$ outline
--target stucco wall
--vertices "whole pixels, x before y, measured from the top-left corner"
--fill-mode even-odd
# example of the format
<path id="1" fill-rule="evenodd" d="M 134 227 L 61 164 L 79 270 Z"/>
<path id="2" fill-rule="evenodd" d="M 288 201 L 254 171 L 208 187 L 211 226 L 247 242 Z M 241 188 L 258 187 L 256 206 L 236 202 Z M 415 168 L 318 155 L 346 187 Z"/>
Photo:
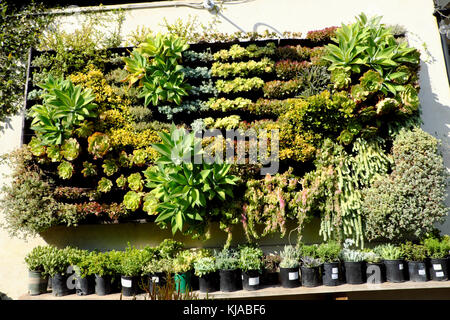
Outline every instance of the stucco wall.
<path id="1" fill-rule="evenodd" d="M 383 22 L 389 24 L 399 24 L 406 27 L 411 44 L 422 51 L 420 78 L 421 89 L 420 98 L 422 105 L 424 123 L 423 128 L 443 141 L 443 150 L 446 167 L 450 169 L 450 91 L 445 69 L 439 34 L 433 12 L 433 0 L 379 0 L 375 2 L 368 0 L 342 0 L 338 1 L 324 0 L 255 0 L 239 3 L 226 5 L 218 29 L 223 32 L 233 32 L 240 29 L 246 31 L 261 31 L 270 26 L 279 31 L 301 31 L 304 35 L 308 31 L 355 21 L 354 17 L 361 12 L 371 15 L 377 14 L 384 16 Z M 0 291 L 15 299 L 27 291 L 27 278 L 26 267 L 23 262 L 24 255 L 35 246 L 46 242 L 61 246 L 70 244 L 93 249 L 123 248 L 128 241 L 134 245 L 155 244 L 171 234 L 166 231 L 160 231 L 156 226 L 149 224 L 139 225 L 133 224 L 115 225 L 83 226 L 76 228 L 53 228 L 37 238 L 26 241 L 10 238 L 4 230 L 0 228 Z M 155 31 L 162 30 L 161 24 L 164 17 L 170 22 L 180 17 L 186 18 L 190 15 L 197 15 L 202 22 L 208 22 L 212 17 L 208 11 L 182 7 L 173 8 L 143 9 L 127 11 L 123 29 L 123 36 L 135 30 L 137 26 L 145 25 Z M 8 152 L 20 145 L 21 127 L 21 116 L 12 117 L 7 130 L 0 137 L 0 153 Z M 184 238 L 177 238 L 185 242 L 187 246 L 202 246 L 209 247 L 221 245 L 225 240 L 225 234 L 218 231 L 214 225 L 211 239 L 206 242 L 195 241 Z M 318 223 L 315 221 L 306 227 L 305 240 L 313 241 L 317 240 Z M 277 235 L 260 242 L 271 247 L 281 242 Z M 244 239 L 241 229 L 236 231 L 234 237 L 235 243 Z M 446 233 L 450 233 L 450 218 L 440 228 Z M 0 173 L 8 173 L 8 168 L 0 167 Z M 8 181 L 1 178 L 0 184 Z M 294 233 L 291 239 L 295 239 Z"/>

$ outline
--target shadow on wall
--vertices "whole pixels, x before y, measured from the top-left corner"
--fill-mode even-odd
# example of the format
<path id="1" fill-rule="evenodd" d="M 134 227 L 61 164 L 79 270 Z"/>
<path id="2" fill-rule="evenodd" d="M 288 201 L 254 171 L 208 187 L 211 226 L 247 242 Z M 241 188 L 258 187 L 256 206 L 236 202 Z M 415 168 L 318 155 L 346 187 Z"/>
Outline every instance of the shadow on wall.
<path id="1" fill-rule="evenodd" d="M 421 103 L 422 114 L 422 118 L 424 122 L 422 126 L 423 130 L 431 134 L 441 140 L 441 149 L 444 159 L 444 165 L 448 168 L 450 168 L 450 105 L 444 105 L 439 101 L 436 93 L 434 93 L 431 85 L 428 65 L 421 61 L 420 80 L 420 91 L 419 95 Z M 436 227 L 446 234 L 450 234 L 450 217 L 447 217 L 446 221 L 441 225 L 436 225 Z M 448 194 L 445 202 L 448 208 L 450 206 L 450 185 L 447 189 Z"/>
<path id="2" fill-rule="evenodd" d="M 132 245 L 139 247 L 147 245 L 156 246 L 166 238 L 171 238 L 184 243 L 187 248 L 195 247 L 214 248 L 221 248 L 225 243 L 227 238 L 227 234 L 219 229 L 218 223 L 212 223 L 210 231 L 211 236 L 208 240 L 202 241 L 183 236 L 178 233 L 173 237 L 170 229 L 161 229 L 154 223 L 121 223 L 123 224 L 86 225 L 82 225 L 75 227 L 58 226 L 41 233 L 41 237 L 49 244 L 62 248 L 66 246 L 74 246 L 83 249 L 104 251 L 113 249 L 120 250 L 124 250 L 127 246 L 128 242 Z M 287 232 L 285 238 L 280 238 L 279 234 L 267 236 L 257 241 L 261 246 L 270 247 L 277 247 L 290 243 L 295 244 L 297 240 L 297 232 L 292 232 L 289 238 L 289 232 L 295 228 L 295 223 L 291 222 L 287 224 Z M 315 219 L 304 227 L 303 237 L 303 241 L 307 243 L 313 243 L 322 242 L 318 234 L 320 223 L 319 219 Z M 247 242 L 244 232 L 241 226 L 235 226 L 233 232 L 233 238 L 231 246 L 236 246 Z"/>
<path id="3" fill-rule="evenodd" d="M 2 292 L 0 292 L 0 300 L 13 300 L 13 299 Z"/>

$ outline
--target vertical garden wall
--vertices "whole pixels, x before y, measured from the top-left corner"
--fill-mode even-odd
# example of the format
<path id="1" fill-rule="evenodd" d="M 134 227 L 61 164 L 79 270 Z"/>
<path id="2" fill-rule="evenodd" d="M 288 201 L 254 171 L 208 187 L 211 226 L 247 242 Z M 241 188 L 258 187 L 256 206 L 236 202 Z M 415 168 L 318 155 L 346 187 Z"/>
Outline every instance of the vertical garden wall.
<path id="1" fill-rule="evenodd" d="M 136 244 L 155 243 L 174 234 L 194 246 L 220 246 L 250 241 L 274 244 L 286 242 L 292 229 L 291 241 L 302 235 L 306 242 L 352 238 L 360 244 L 378 240 L 395 242 L 422 237 L 446 216 L 444 166 L 441 149 L 434 138 L 420 129 L 420 118 L 427 120 L 427 104 L 419 100 L 423 85 L 419 51 L 407 41 L 407 29 L 392 28 L 364 18 L 351 19 L 356 13 L 348 16 L 344 29 L 333 27 L 310 32 L 313 28 L 292 23 L 282 36 L 272 33 L 190 35 L 186 40 L 174 25 L 171 35 L 134 36 L 133 47 L 114 49 L 106 42 L 107 50 L 89 51 L 89 44 L 71 51 L 61 47 L 52 47 L 50 38 L 46 47 L 55 51 L 33 50 L 30 59 L 27 101 L 28 116 L 24 124 L 23 148 L 11 156 L 14 169 L 11 186 L 7 186 L 5 201 L 5 223 L 10 232 L 39 234 L 50 243 L 105 249 L 126 246 L 126 239 L 134 239 Z M 189 129 L 279 130 L 280 172 L 272 177 L 261 176 L 259 165 L 224 165 L 184 167 L 168 159 L 165 153 L 189 151 L 192 145 L 173 131 L 172 124 Z M 341 19 L 335 23 L 323 23 L 322 27 L 340 25 Z M 204 146 L 215 141 L 204 138 Z M 423 51 L 422 60 L 430 58 Z M 191 176 L 196 183 L 188 183 Z"/>

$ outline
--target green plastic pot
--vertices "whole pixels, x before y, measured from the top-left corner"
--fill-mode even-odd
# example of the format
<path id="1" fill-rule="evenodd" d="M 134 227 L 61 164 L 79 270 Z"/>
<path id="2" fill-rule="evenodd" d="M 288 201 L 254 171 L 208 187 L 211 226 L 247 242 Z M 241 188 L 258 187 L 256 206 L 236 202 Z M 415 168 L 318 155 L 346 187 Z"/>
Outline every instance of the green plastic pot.
<path id="1" fill-rule="evenodd" d="M 28 286 L 30 295 L 39 295 L 47 292 L 48 278 L 42 275 L 43 274 L 39 271 L 31 271 L 30 269 L 29 274 L 29 284 Z"/>
<path id="2" fill-rule="evenodd" d="M 176 273 L 174 278 L 175 282 L 175 288 L 177 292 L 185 293 L 191 289 L 191 272 L 189 271 L 186 272 L 177 274 Z"/>

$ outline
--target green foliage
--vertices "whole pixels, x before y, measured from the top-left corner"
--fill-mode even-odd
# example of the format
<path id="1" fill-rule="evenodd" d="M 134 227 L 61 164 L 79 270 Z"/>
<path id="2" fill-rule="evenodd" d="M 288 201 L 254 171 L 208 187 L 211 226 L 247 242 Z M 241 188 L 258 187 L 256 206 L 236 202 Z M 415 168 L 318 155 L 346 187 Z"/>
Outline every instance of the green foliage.
<path id="1" fill-rule="evenodd" d="M 214 257 L 203 257 L 194 262 L 195 275 L 201 277 L 205 275 L 216 271 L 217 269 L 216 261 Z"/>
<path id="2" fill-rule="evenodd" d="M 259 61 L 250 60 L 250 61 L 234 63 L 226 63 L 216 62 L 212 64 L 211 70 L 211 74 L 216 77 L 227 78 L 231 76 L 237 76 L 244 77 L 252 75 L 256 75 L 269 74 L 273 72 L 274 68 L 274 62 L 268 58 L 264 58 Z"/>
<path id="3" fill-rule="evenodd" d="M 330 241 L 328 242 L 322 243 L 318 246 L 317 251 L 317 255 L 320 260 L 324 262 L 335 262 L 339 260 L 339 256 L 341 249 L 341 245 L 336 241 Z"/>
<path id="4" fill-rule="evenodd" d="M 101 158 L 110 150 L 111 146 L 111 141 L 110 137 L 106 134 L 100 132 L 96 132 L 88 138 L 88 152 L 92 154 L 94 157 L 94 159 L 99 158 Z"/>
<path id="5" fill-rule="evenodd" d="M 236 44 L 232 45 L 228 50 L 224 49 L 214 53 L 213 58 L 215 60 L 227 61 L 228 60 L 240 60 L 246 58 L 254 59 L 265 56 L 269 57 L 274 55 L 276 49 L 275 43 L 270 42 L 265 46 L 260 47 L 254 44 L 252 44 L 244 48 L 240 45 Z"/>
<path id="6" fill-rule="evenodd" d="M 424 262 L 427 257 L 427 250 L 425 246 L 420 244 L 414 244 L 410 241 L 401 244 L 400 247 L 403 254 L 405 260 L 408 261 L 420 261 Z"/>
<path id="7" fill-rule="evenodd" d="M 84 177 L 94 176 L 97 175 L 97 169 L 96 165 L 91 163 L 87 161 L 84 161 L 83 164 L 83 168 L 81 171 Z"/>
<path id="8" fill-rule="evenodd" d="M 445 197 L 445 189 L 447 181 L 447 176 L 441 155 L 438 150 L 438 140 L 418 127 L 411 131 L 404 129 L 395 137 L 392 150 L 393 165 L 391 174 L 384 174 L 377 178 L 371 186 L 363 191 L 364 197 L 361 208 L 366 220 L 366 234 L 368 239 L 386 239 L 397 242 L 409 239 L 416 239 L 431 231 L 435 222 L 442 222 L 448 211 L 443 202 Z"/>
<path id="9" fill-rule="evenodd" d="M 321 266 L 323 262 L 318 258 L 314 258 L 309 256 L 305 256 L 301 258 L 302 267 L 309 268 L 315 268 Z"/>
<path id="10" fill-rule="evenodd" d="M 132 191 L 128 191 L 124 196 L 123 203 L 127 209 L 132 210 L 130 211 L 135 211 L 140 207 L 142 199 L 143 193 L 141 192 Z"/>
<path id="11" fill-rule="evenodd" d="M 392 244 L 384 244 L 378 246 L 374 248 L 374 252 L 378 253 L 384 260 L 396 260 L 403 259 L 403 252 L 401 248 Z"/>
<path id="12" fill-rule="evenodd" d="M 278 78 L 279 78 L 283 80 L 288 80 L 293 79 L 299 76 L 301 71 L 306 68 L 307 68 L 308 64 L 308 62 L 304 61 L 301 62 L 293 60 L 282 60 L 277 62 L 274 66 L 275 72 Z"/>
<path id="13" fill-rule="evenodd" d="M 283 250 L 280 253 L 281 260 L 280 265 L 279 263 L 280 268 L 296 268 L 300 265 L 299 261 L 298 250 L 294 247 L 290 245 L 286 245 Z"/>
<path id="14" fill-rule="evenodd" d="M 120 265 L 120 271 L 121 275 L 126 276 L 137 276 L 141 275 L 143 268 L 145 264 L 145 257 L 143 251 L 129 245 L 128 246 L 125 251 L 121 254 Z"/>
<path id="15" fill-rule="evenodd" d="M 265 254 L 263 257 L 263 264 L 264 270 L 268 271 L 269 272 L 277 272 L 279 269 L 281 261 L 281 257 L 279 254 L 273 253 L 268 253 L 270 254 Z"/>
<path id="16" fill-rule="evenodd" d="M 264 85 L 264 81 L 258 77 L 246 78 L 237 77 L 232 80 L 220 80 L 222 79 L 216 81 L 216 87 L 219 92 L 228 93 L 232 93 L 247 92 L 261 89 Z"/>
<path id="17" fill-rule="evenodd" d="M 423 240 L 423 244 L 426 250 L 427 254 L 428 257 L 434 259 L 442 259 L 447 257 L 450 253 L 450 240 L 448 236 L 446 237 L 441 238 L 443 239 L 433 238 L 428 238 Z"/>
<path id="18" fill-rule="evenodd" d="M 142 177 L 140 173 L 133 173 L 127 178 L 128 186 L 131 190 L 139 192 L 140 191 L 142 191 L 144 183 L 142 179 Z"/>
<path id="19" fill-rule="evenodd" d="M 239 246 L 239 268 L 245 272 L 251 270 L 256 270 L 261 271 L 263 265 L 262 263 L 263 253 L 261 249 L 255 246 L 251 245 L 245 245 L 243 246 Z"/>
<path id="20" fill-rule="evenodd" d="M 65 274 L 70 264 L 70 259 L 74 253 L 74 249 L 70 247 L 67 247 L 63 249 L 59 249 L 55 247 L 51 246 L 43 257 L 43 261 L 44 273 L 52 277 L 58 274 Z"/>
<path id="21" fill-rule="evenodd" d="M 31 108 L 29 113 L 32 118 L 31 129 L 38 133 L 44 145 L 58 145 L 62 144 L 64 140 L 70 137 L 75 127 L 83 122 L 86 118 L 90 118 L 96 116 L 95 110 L 98 106 L 92 102 L 95 98 L 90 89 L 84 89 L 80 86 L 74 86 L 71 80 L 55 79 L 50 75 L 45 83 L 39 86 L 45 91 L 43 96 L 44 102 L 42 105 L 35 105 Z"/>
<path id="22" fill-rule="evenodd" d="M 264 83 L 263 92 L 265 97 L 273 99 L 279 99 L 296 96 L 301 90 L 303 81 L 301 79 L 295 79 L 293 80 L 283 81 L 277 80 L 271 81 Z"/>
<path id="23" fill-rule="evenodd" d="M 183 273 L 190 271 L 193 267 L 193 265 L 195 257 L 191 251 L 189 250 L 184 250 L 177 253 L 173 260 L 173 271 L 178 274 Z"/>
<path id="24" fill-rule="evenodd" d="M 34 248 L 25 256 L 24 260 L 27 265 L 29 271 L 34 271 L 44 272 L 44 265 L 46 257 L 46 256 L 51 248 L 52 247 L 46 246 L 38 246 Z"/>
<path id="25" fill-rule="evenodd" d="M 231 249 L 224 248 L 221 251 L 215 252 L 214 256 L 215 256 L 217 267 L 220 270 L 234 270 L 239 268 L 240 264 L 240 255 L 238 251 Z"/>
<path id="26" fill-rule="evenodd" d="M 382 258 L 379 254 L 375 252 L 375 250 L 366 249 L 362 252 L 364 252 L 365 258 L 364 260 L 368 263 L 378 263 L 382 262 Z"/>
<path id="27" fill-rule="evenodd" d="M 188 224 L 188 231 L 192 232 L 195 228 L 204 228 L 207 204 L 214 199 L 222 201 L 226 200 L 226 195 L 233 197 L 232 188 L 239 178 L 227 174 L 230 168 L 230 164 L 208 164 L 204 161 L 200 164 L 192 163 L 200 149 L 194 136 L 194 132 L 187 134 L 184 129 L 173 126 L 170 133 L 159 133 L 164 143 L 152 145 L 160 154 L 155 167 L 150 167 L 143 172 L 147 182 L 146 186 L 151 189 L 150 193 L 154 195 L 159 201 L 157 208 L 159 215 L 155 221 L 163 224 L 170 223 L 172 227 L 172 232 L 181 231 Z"/>
<path id="28" fill-rule="evenodd" d="M 346 239 L 343 245 L 343 248 L 340 253 L 340 259 L 341 259 L 345 262 L 360 262 L 365 260 L 365 254 L 363 251 L 353 248 L 352 248 L 355 243 L 352 239 Z"/>
<path id="29" fill-rule="evenodd" d="M 78 142 L 75 138 L 69 138 L 62 144 L 61 148 L 61 152 L 62 156 L 69 161 L 73 161 L 74 160 L 79 156 L 80 150 L 80 146 Z"/>
<path id="30" fill-rule="evenodd" d="M 110 252 L 101 252 L 89 255 L 85 262 L 88 266 L 88 273 L 97 275 L 102 277 L 106 275 L 115 275 L 114 262 L 112 260 Z"/>
<path id="31" fill-rule="evenodd" d="M 177 253 L 183 249 L 184 249 L 184 245 L 182 242 L 176 241 L 172 239 L 165 239 L 159 244 L 158 248 L 159 256 L 163 259 L 170 259 L 174 258 L 177 254 Z"/>
<path id="32" fill-rule="evenodd" d="M 119 169 L 119 167 L 117 163 L 114 159 L 105 159 L 102 166 L 104 172 L 107 176 L 111 176 L 115 174 Z"/>

